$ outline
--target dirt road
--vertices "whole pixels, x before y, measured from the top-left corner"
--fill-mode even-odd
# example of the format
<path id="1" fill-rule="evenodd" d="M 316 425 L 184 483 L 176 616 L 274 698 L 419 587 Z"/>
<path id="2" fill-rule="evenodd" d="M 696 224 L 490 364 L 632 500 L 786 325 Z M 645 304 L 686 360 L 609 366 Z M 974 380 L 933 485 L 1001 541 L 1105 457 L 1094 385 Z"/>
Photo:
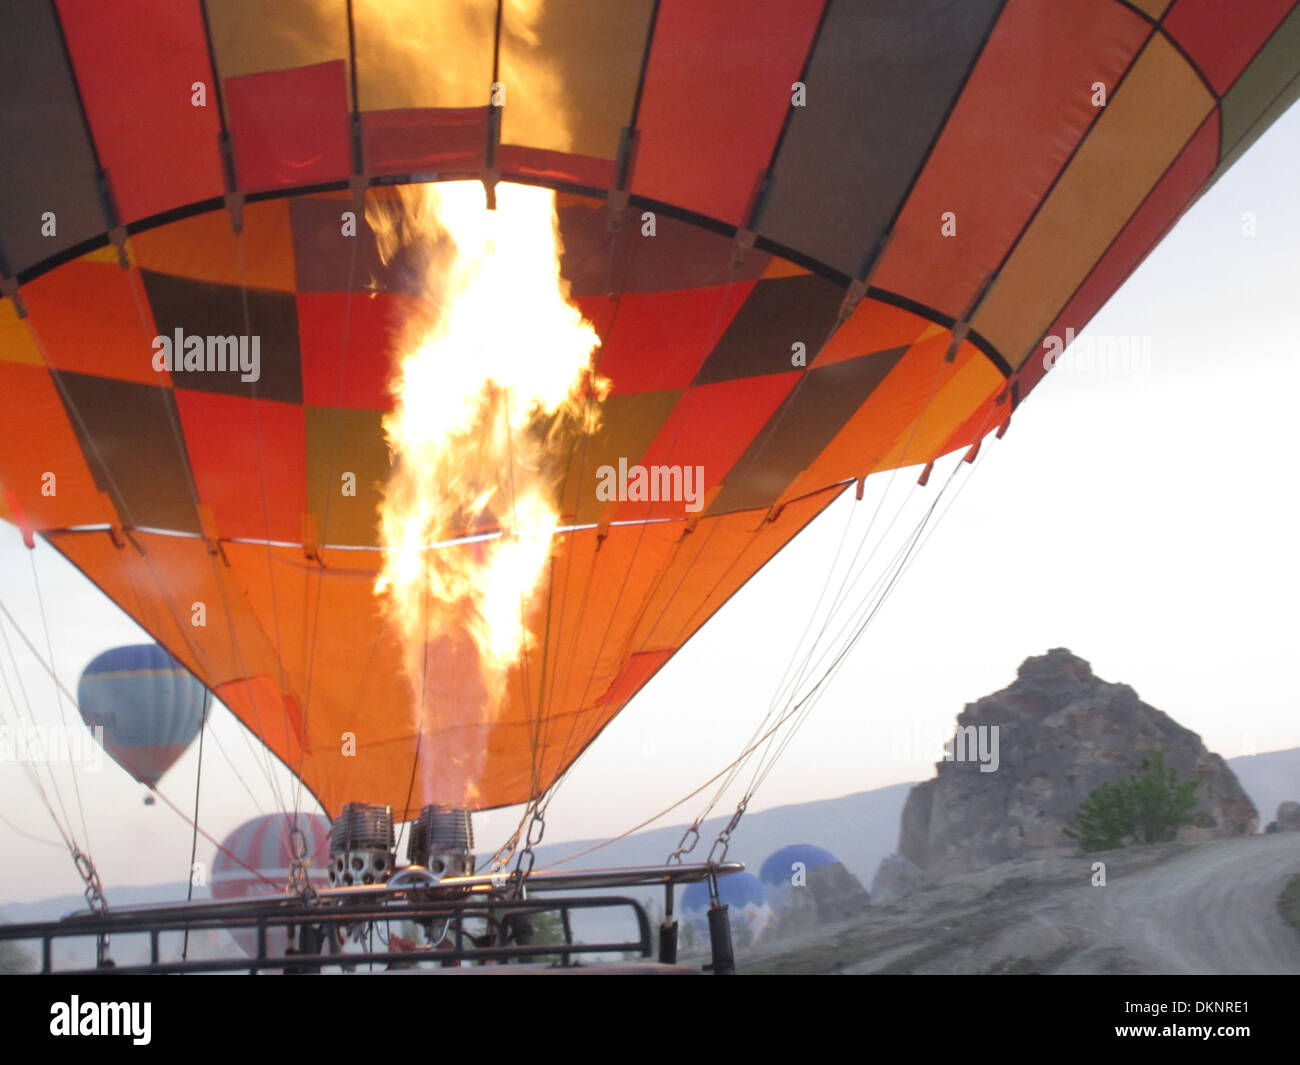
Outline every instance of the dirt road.
<path id="1" fill-rule="evenodd" d="M 1300 933 L 1282 920 L 1276 902 L 1288 878 L 1300 872 L 1300 832 L 1279 834 L 1131 849 L 1095 856 L 1018 861 L 948 880 L 887 906 L 871 906 L 857 918 L 801 936 L 766 943 L 747 953 L 741 968 L 752 972 L 928 973 L 1003 973 L 1300 974 Z M 1094 886 L 1093 861 L 1106 861 L 1106 886 Z"/>
<path id="2" fill-rule="evenodd" d="M 1154 867 L 1109 879 L 1106 887 L 1078 893 L 1070 914 L 1077 926 L 1090 932 L 1095 944 L 1057 968 L 1064 973 L 1097 971 L 1090 962 L 1123 950 L 1142 972 L 1189 974 L 1300 974 L 1300 933 L 1285 923 L 1277 911 L 1277 900 L 1288 878 L 1300 872 L 1300 833 L 1279 833 L 1208 843 Z"/>

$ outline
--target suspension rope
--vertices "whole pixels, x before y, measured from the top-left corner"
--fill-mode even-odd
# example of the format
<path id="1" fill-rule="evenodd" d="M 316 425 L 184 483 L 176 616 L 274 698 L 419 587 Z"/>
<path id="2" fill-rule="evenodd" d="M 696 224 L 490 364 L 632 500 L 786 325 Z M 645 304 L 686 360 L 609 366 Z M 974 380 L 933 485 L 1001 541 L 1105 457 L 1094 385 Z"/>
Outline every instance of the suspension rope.
<path id="1" fill-rule="evenodd" d="M 849 620 L 840 629 L 830 642 L 832 646 L 825 648 L 815 662 L 811 661 L 812 652 L 816 650 L 815 646 L 811 648 L 807 670 L 810 671 L 820 664 L 831 651 L 835 641 L 840 640 L 852 624 L 852 617 L 856 617 L 860 611 L 871 609 L 872 597 L 884 583 L 885 587 L 875 602 L 881 603 L 892 587 L 891 567 L 898 567 L 902 565 L 907 553 L 916 542 L 921 530 L 933 512 L 934 504 L 932 504 L 903 545 L 898 548 L 883 572 L 869 588 L 862 601 L 855 609 Z M 759 760 L 759 768 L 755 770 L 755 781 L 761 771 L 766 755 Z M 793 699 L 795 689 L 792 685 L 791 696 Z M 824 629 L 829 627 L 830 617 Z"/>
<path id="2" fill-rule="evenodd" d="M 108 912 L 108 905 L 103 893 L 101 879 L 90 853 L 89 835 L 76 767 L 69 761 L 69 773 L 72 778 L 79 816 L 86 845 L 84 852 L 74 844 L 72 851 L 73 862 L 85 885 L 84 896 L 91 911 L 102 915 Z M 60 723 L 66 736 L 70 734 L 61 693 L 62 685 L 58 683 L 51 635 L 37 568 L 35 563 L 34 542 L 28 554 L 49 660 L 49 674 L 55 681 L 55 701 L 59 714 Z M 101 933 L 97 938 L 97 961 L 101 966 L 107 962 L 108 936 Z M 52 768 L 49 775 L 55 780 Z"/>
<path id="3" fill-rule="evenodd" d="M 316 649 L 320 626 L 320 613 L 325 571 L 318 544 L 316 551 L 316 597 L 310 607 L 311 623 L 303 701 L 303 724 L 304 740 L 295 774 L 298 782 L 295 797 L 295 808 L 300 804 L 303 784 L 302 771 L 307 746 L 305 740 L 309 728 L 315 670 Z M 345 372 L 348 362 L 352 332 L 351 327 L 359 238 L 351 239 L 342 329 L 340 336 L 340 352 L 338 372 L 336 380 L 336 405 L 341 405 L 344 393 Z M 334 492 L 328 485 L 336 478 L 341 428 L 341 420 L 335 418 L 330 442 L 324 503 L 318 539 L 325 540 L 329 529 L 329 518 Z M 304 580 L 305 611 L 311 599 L 311 579 Z M 360 205 L 360 221 L 365 222 L 364 193 Z"/>
<path id="4" fill-rule="evenodd" d="M 880 547 L 905 508 L 907 501 L 905 498 L 886 528 L 851 581 L 842 582 L 819 631 L 817 636 L 808 646 L 807 651 L 799 668 L 789 682 L 788 693 L 785 697 L 786 705 L 792 699 L 799 686 L 807 677 L 818 642 L 824 637 L 833 617 L 839 608 L 848 597 L 860 578 L 867 570 Z M 939 390 L 940 384 L 948 375 L 945 369 L 953 360 L 946 358 L 937 368 L 937 372 L 933 374 L 929 392 L 925 401 L 918 413 L 911 421 L 907 435 L 900 453 L 900 457 L 906 458 L 915 439 L 921 424 L 929 410 Z M 739 766 L 726 781 L 725 781 L 706 808 L 696 819 L 673 854 L 679 860 L 688 836 L 698 827 L 734 780 L 735 774 L 739 772 Z M 854 556 L 854 562 L 850 562 L 848 569 L 852 573 L 853 566 L 866 543 L 883 503 L 901 467 L 895 466 L 879 502 L 864 532 Z M 736 813 L 727 827 L 715 842 L 714 848 L 721 844 L 725 856 L 727 841 L 736 827 L 753 792 L 753 784 L 738 805 Z M 774 694 L 760 727 L 769 720 L 776 707 L 782 700 L 782 692 L 786 690 L 785 676 L 789 674 L 787 666 L 787 671 Z M 805 626 L 805 634 L 821 603 L 827 587 L 830 583 L 838 560 L 843 541 L 842 537 L 840 547 L 837 547 L 836 555 L 827 574 L 826 583 L 818 600 L 818 606 L 814 607 L 814 611 L 809 620 L 809 626 Z M 990 409 L 976 438 L 981 438 L 992 418 L 993 410 Z M 800 646 L 804 640 L 802 636 L 796 647 L 790 663 L 797 657 Z M 869 599 L 871 593 L 880 583 L 879 578 L 866 595 Z M 951 480 L 951 477 L 936 498 L 941 498 Z M 779 747 L 777 758 L 786 748 L 788 742 Z M 797 732 L 807 715 L 805 715 L 793 730 Z M 933 505 L 922 520 L 927 521 L 933 510 Z M 796 388 L 806 379 L 806 373 L 797 384 Z M 759 766 L 763 765 L 763 758 L 760 757 Z M 818 661 L 825 657 L 824 652 Z M 833 327 L 831 337 L 835 331 Z M 698 832 L 694 838 L 698 839 Z M 695 846 L 692 840 L 691 847 Z"/>
<path id="5" fill-rule="evenodd" d="M 253 791 L 244 779 L 222 743 L 214 727 L 211 731 L 213 741 L 228 767 L 243 787 L 259 814 L 264 815 L 265 811 Z M 239 726 L 239 734 L 243 739 L 251 754 L 253 753 L 248 738 L 246 726 L 236 717 L 235 719 Z"/>
<path id="6" fill-rule="evenodd" d="M 219 591 L 232 645 L 243 677 L 249 675 L 224 578 L 215 554 L 210 554 L 213 580 Z M 141 336 L 147 338 L 151 332 L 151 310 L 146 305 L 148 301 L 139 277 L 128 271 L 128 286 L 132 295 Z M 171 611 L 178 630 L 211 679 L 215 673 L 202 642 L 197 639 L 190 641 L 183 618 L 178 616 L 168 597 L 162 596 Z M 176 403 L 164 401 L 163 406 L 178 456 L 184 458 L 188 453 Z M 269 751 L 264 746 L 261 754 L 263 774 L 269 785 L 275 802 L 282 806 L 283 802 Z M 186 484 L 196 513 L 200 510 L 201 502 L 191 466 L 183 463 Z M 246 299 L 246 287 L 243 283 L 242 240 L 241 236 L 235 241 L 241 253 L 240 270 L 246 332 L 249 328 Z M 252 700 L 259 727 L 265 733 L 260 700 L 254 688 Z M 165 587 L 165 582 L 160 582 L 148 554 L 137 545 L 137 549 L 146 560 L 155 582 Z M 129 513 L 124 513 L 128 523 L 134 526 L 139 525 Z M 108 468 L 95 444 L 101 466 Z M 93 438 L 87 431 L 86 438 L 94 444 Z M 252 389 L 256 398 L 256 383 Z M 124 497 L 117 492 L 124 505 Z"/>
<path id="7" fill-rule="evenodd" d="M 210 691 L 205 688 L 199 739 L 198 762 L 196 770 L 191 851 L 187 876 L 187 902 L 192 901 L 194 881 L 194 868 L 197 851 L 198 825 L 205 735 L 208 730 L 208 715 L 210 707 Z M 187 924 L 185 931 L 182 952 L 182 960 L 187 960 L 189 929 Z"/>
<path id="8" fill-rule="evenodd" d="M 186 813 L 159 789 L 155 787 L 152 791 L 153 795 L 162 801 L 187 823 L 196 828 L 198 832 L 215 845 L 220 852 L 272 887 L 279 889 L 279 885 L 261 874 L 257 869 L 245 862 L 193 821 Z M 1 599 L 0 610 L 41 667 L 53 679 L 69 702 L 80 711 L 77 699 L 66 687 L 18 625 Z M 70 839 L 69 846 L 74 852 L 74 860 L 80 851 Z M 4 627 L 0 624 L 0 637 L 4 636 Z M 6 647 L 9 643 L 4 639 Z"/>
<path id="9" fill-rule="evenodd" d="M 650 817 L 615 836 L 595 844 L 583 850 L 549 863 L 544 868 L 551 869 L 585 856 L 630 836 L 659 820 L 673 810 L 689 801 L 706 790 L 739 763 L 746 759 L 766 741 L 782 723 L 778 722 L 733 760 L 707 780 L 688 793 Z"/>
<path id="10" fill-rule="evenodd" d="M 224 855 L 278 893 L 281 889 L 281 885 L 267 877 L 256 868 L 245 861 L 191 819 L 185 811 L 160 790 L 155 788 L 153 794 L 208 841 L 216 847 L 219 853 Z"/>
<path id="11" fill-rule="evenodd" d="M 733 267 L 729 265 L 715 274 L 715 280 L 727 279 L 720 293 L 709 328 L 705 335 L 710 351 L 720 335 L 722 314 L 736 281 Z M 631 620 L 628 630 L 632 634 L 642 625 L 647 611 L 665 577 L 671 568 L 688 537 L 684 532 L 674 547 L 672 553 L 658 573 L 652 586 L 645 595 L 637 613 Z M 641 550 L 649 522 L 641 522 L 631 556 L 625 568 L 614 603 L 613 612 L 617 612 L 618 604 L 622 602 L 635 566 L 635 561 Z M 585 707 L 611 628 L 607 626 L 603 632 L 601 642 L 592 661 L 578 705 Z M 710 527 L 698 549 L 683 571 L 678 583 L 678 587 L 703 555 L 718 525 L 715 521 Z M 558 764 L 564 765 L 567 759 L 575 737 L 580 714 L 573 714 Z M 685 425 L 684 404 L 678 414 L 677 423 L 669 449 L 670 459 Z M 672 599 L 670 595 L 665 599 L 659 615 L 660 620 Z M 646 630 L 646 640 L 655 627 L 650 626 Z M 557 778 L 556 784 L 563 780 L 567 773 L 563 773 Z M 689 403 L 689 391 L 683 403 Z M 644 642 L 638 650 L 644 649 Z M 758 528 L 753 535 L 757 536 Z"/>
<path id="12" fill-rule="evenodd" d="M 852 559 L 846 568 L 846 579 L 841 581 L 816 636 L 809 642 L 801 660 L 800 652 L 833 579 L 853 517 L 853 510 L 848 510 L 845 526 L 816 603 L 769 703 L 768 710 L 755 729 L 755 734 L 762 730 L 782 703 L 788 705 L 798 688 L 807 678 L 818 643 L 824 638 L 834 616 L 868 568 L 907 505 L 907 498 L 901 501 L 893 516 L 851 581 L 846 580 L 863 551 L 901 467 L 895 466 L 890 472 L 887 482 L 864 530 Z M 944 362 L 933 375 L 928 395 L 917 414 L 912 420 L 900 454 L 906 456 L 945 376 Z M 698 826 L 730 787 L 740 770 L 738 766 L 719 787 L 713 799 L 697 817 L 692 827 Z M 790 676 L 797 660 L 799 665 Z"/>
<path id="13" fill-rule="evenodd" d="M 37 567 L 35 562 L 34 547 L 27 552 L 48 655 L 52 673 L 55 667 L 55 659 L 50 629 Z M 72 778 L 77 807 L 82 829 L 82 837 L 85 841 L 85 848 L 88 853 L 91 847 L 84 806 L 81 796 L 78 775 L 71 762 L 69 762 L 69 774 Z M 64 704 L 59 685 L 55 684 L 55 704 L 58 709 L 60 724 L 67 734 L 68 727 Z"/>
<path id="14" fill-rule="evenodd" d="M 893 590 L 921 541 L 921 534 L 930 520 L 941 496 L 937 497 L 905 544 L 890 562 L 893 568 L 882 591 L 878 595 L 855 632 L 850 636 L 827 670 L 824 679 L 827 685 L 846 661 L 849 652 L 856 644 Z M 742 803 L 746 804 L 770 773 L 776 762 L 788 747 L 826 688 L 820 681 L 812 696 L 793 724 L 774 749 L 763 753 Z M 878 581 L 872 590 L 880 586 Z"/>
<path id="15" fill-rule="evenodd" d="M 534 820 L 541 816 L 543 833 L 545 811 L 564 772 L 547 788 L 547 795 L 537 795 L 539 751 L 550 743 L 551 723 L 547 715 L 554 702 L 556 690 L 563 691 L 572 670 L 573 656 L 556 653 L 561 665 L 549 670 L 549 690 L 547 679 L 553 617 L 550 607 L 554 599 L 554 562 L 552 557 L 548 587 L 548 604 L 542 652 L 542 681 L 539 687 L 537 733 L 531 737 L 529 798 L 516 829 L 494 855 L 488 867 L 495 873 L 505 868 L 515 855 L 521 835 L 527 840 L 535 836 Z M 589 390 L 585 415 L 570 447 L 566 476 L 576 468 L 578 481 L 574 497 L 580 501 L 590 436 L 587 429 L 592 423 L 593 408 L 597 403 L 594 393 Z M 565 562 L 557 630 L 562 636 L 568 603 L 568 589 L 573 569 L 573 548 L 577 535 L 571 530 L 566 539 L 569 555 Z M 613 292 L 617 248 L 621 231 L 615 231 L 604 243 L 604 291 Z M 600 340 L 591 374 L 598 378 L 606 338 L 611 335 L 622 305 L 615 295 L 612 313 Z M 593 570 L 588 570 L 574 630 L 575 643 L 581 633 L 592 585 Z M 530 870 L 534 859 L 531 847 L 526 846 L 527 859 L 521 854 L 516 864 L 516 884 L 522 886 L 519 871 L 525 860 Z M 593 211 L 584 221 L 593 225 L 608 224 L 607 214 Z M 563 767 L 575 725 L 572 721 L 558 764 Z M 638 241 L 632 253 L 634 258 L 641 248 Z M 581 447 L 577 467 L 573 460 Z"/>
<path id="16" fill-rule="evenodd" d="M 805 720 L 816 700 L 816 695 L 829 677 L 825 673 L 803 697 L 796 701 L 793 691 L 785 708 L 757 742 L 751 744 L 744 754 L 731 764 L 727 781 L 715 794 L 713 799 L 696 817 L 684 833 L 677 847 L 669 856 L 669 862 L 680 862 L 683 855 L 693 850 L 699 838 L 699 829 L 735 777 L 752 756 L 759 754 L 759 767 L 763 766 L 766 754 L 778 733 L 792 719 Z M 719 861 L 725 859 L 728 842 L 738 825 L 752 798 L 754 788 L 752 784 L 738 803 L 735 813 L 714 842 L 709 855 L 710 862 L 719 846 L 723 849 Z M 770 710 L 764 721 L 770 720 Z"/>
<path id="17" fill-rule="evenodd" d="M 790 730 L 773 749 L 762 754 L 750 786 L 742 797 L 731 821 L 719 836 L 710 852 L 710 860 L 720 845 L 724 859 L 729 840 L 755 791 L 763 783 L 806 720 L 828 682 L 836 675 L 848 656 L 912 562 L 923 543 L 927 542 L 937 524 L 930 528 L 929 535 L 923 535 L 941 501 L 963 467 L 970 463 L 963 460 L 957 462 L 930 506 L 880 578 L 875 582 L 861 608 L 854 611 L 854 617 L 865 614 L 816 684 L 798 705 L 804 708 Z M 977 437 L 981 438 L 994 413 L 991 408 Z M 854 624 L 852 617 L 840 630 L 835 639 L 840 639 L 845 631 Z M 940 520 L 945 516 L 956 498 L 956 493 L 940 514 Z M 872 604 L 870 594 L 880 587 L 883 580 L 884 587 Z M 824 660 L 830 647 L 817 660 Z M 970 478 L 962 479 L 963 486 Z M 691 828 L 698 828 L 699 820 Z"/>
<path id="18" fill-rule="evenodd" d="M 62 823 L 55 813 L 40 779 L 39 773 L 29 761 L 24 760 L 23 764 L 39 793 L 70 853 L 77 851 L 74 828 L 52 769 L 47 766 L 50 788 L 63 816 Z M 0 624 L 0 636 L 13 668 L 15 681 L 23 700 L 22 707 L 26 709 L 28 719 L 33 729 L 38 728 L 30 697 L 23 682 L 21 670 L 4 626 Z M 34 654 L 36 652 L 1 599 L 0 610 L 16 633 Z M 21 707 L 9 687 L 7 673 L 4 677 L 6 690 L 17 712 Z"/>
<path id="19" fill-rule="evenodd" d="M 894 569 L 883 591 L 870 606 L 847 644 L 838 651 L 831 663 L 811 687 L 733 760 L 691 792 L 620 834 L 547 864 L 548 869 L 567 864 L 641 831 L 708 789 L 767 745 L 789 721 L 816 702 L 847 659 L 848 654 L 877 614 L 903 574 L 955 502 L 955 494 L 937 518 L 933 518 L 940 500 L 967 462 L 959 461 L 907 541 L 895 554 Z M 669 861 L 680 861 L 682 855 L 693 849 L 694 841 L 684 845 L 693 834 L 697 841 L 702 818 L 687 828 L 682 843 Z M 734 815 L 722 834 L 723 855 L 716 860 L 725 860 L 725 845 L 740 818 Z M 738 803 L 738 813 L 743 815 L 750 799 L 751 793 Z M 770 761 L 758 783 L 762 783 L 775 763 Z M 969 479 L 969 475 L 960 482 L 963 486 Z M 920 534 L 928 528 L 928 534 L 922 538 Z M 975 461 L 977 466 L 982 454 Z"/>
<path id="20" fill-rule="evenodd" d="M 799 640 L 785 669 L 779 688 L 783 688 L 786 674 L 793 668 L 799 649 L 803 644 L 829 587 L 853 517 L 853 511 L 850 507 L 846 512 L 847 520 L 815 606 L 809 616 Z M 694 842 L 683 850 L 692 831 L 698 836 L 698 827 L 720 800 L 723 794 L 729 789 L 741 767 L 738 761 L 720 784 L 713 798 L 697 816 L 673 853 L 677 857 L 693 848 Z M 760 735 L 776 709 L 777 699 L 775 693 L 769 704 L 768 711 L 755 727 L 747 743 L 751 743 Z"/>
<path id="21" fill-rule="evenodd" d="M 79 438 L 89 446 L 97 466 L 104 476 L 116 507 L 120 508 L 124 524 L 121 531 L 143 560 L 156 587 L 165 587 L 150 556 L 131 536 L 131 528 L 138 526 L 112 470 L 82 414 L 69 393 L 34 324 L 28 319 L 27 324 L 29 333 L 48 370 L 71 420 L 77 424 Z M 159 591 L 158 598 L 171 618 L 178 634 L 196 660 L 213 676 L 213 671 L 202 644 L 191 640 L 185 619 L 179 615 L 171 599 Z M 145 309 L 138 276 L 127 271 L 128 282 L 134 301 L 142 338 L 149 337 L 149 316 Z M 181 455 L 185 454 L 184 442 L 177 424 L 173 405 L 163 403 Z M 142 605 L 149 602 L 148 597 L 139 592 L 133 567 L 127 566 L 125 571 Z M 198 501 L 190 470 L 186 467 L 186 476 L 196 508 Z M 277 787 L 268 760 L 264 771 L 274 793 Z M 232 628 L 232 636 L 237 654 L 239 650 L 237 635 Z M 214 574 L 224 594 L 224 584 L 214 569 Z M 254 702 L 260 718 L 260 708 L 254 695 Z M 240 654 L 241 668 L 246 672 Z"/>
<path id="22" fill-rule="evenodd" d="M 70 834 L 71 824 L 66 831 L 49 799 L 38 773 L 30 761 L 23 759 L 20 763 L 50 816 L 52 822 L 63 840 L 63 844 L 71 855 L 76 849 Z M 14 666 L 15 680 L 19 687 L 33 728 L 36 727 L 29 700 L 21 680 L 21 674 L 3 625 L 0 625 L 0 638 Z M 0 658 L 0 676 L 10 703 L 12 704 L 16 722 L 20 715 L 21 709 L 10 685 L 3 658 Z M 51 774 L 51 787 L 66 819 L 66 811 L 57 788 L 57 783 Z M 15 730 L 16 736 L 21 728 L 21 724 Z M 0 609 L 4 609 L 1 601 Z"/>
<path id="23" fill-rule="evenodd" d="M 278 604 L 278 594 L 274 568 L 274 553 L 270 543 L 271 537 L 270 518 L 258 391 L 259 377 L 250 382 L 260 494 L 266 539 L 266 561 L 267 583 L 271 604 L 276 664 L 279 670 L 279 681 L 282 692 L 289 690 L 281 649 L 283 642 Z M 245 230 L 241 224 L 235 236 L 242 313 L 245 336 L 252 336 L 252 327 L 247 278 L 247 266 L 245 250 Z M 297 826 L 296 810 L 301 799 L 301 780 L 294 797 L 295 818 L 293 826 Z M 307 708 L 304 709 L 302 748 L 306 749 Z M 267 755 L 267 765 L 273 770 Z"/>
<path id="24" fill-rule="evenodd" d="M 17 834 L 33 842 L 39 843 L 59 849 L 64 849 L 64 845 L 57 841 L 34 835 L 26 831 L 13 823 L 0 812 L 0 821 Z"/>

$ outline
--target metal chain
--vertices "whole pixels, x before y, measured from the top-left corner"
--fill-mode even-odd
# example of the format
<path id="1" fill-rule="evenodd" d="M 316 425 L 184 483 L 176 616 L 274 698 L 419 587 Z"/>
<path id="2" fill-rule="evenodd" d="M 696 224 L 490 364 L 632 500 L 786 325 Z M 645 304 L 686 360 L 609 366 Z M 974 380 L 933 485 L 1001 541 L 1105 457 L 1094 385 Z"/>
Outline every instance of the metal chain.
<path id="1" fill-rule="evenodd" d="M 295 816 L 295 822 L 289 833 L 288 842 L 292 860 L 289 879 L 289 891 L 299 895 L 305 900 L 315 899 L 315 890 L 309 880 L 306 858 L 308 853 L 306 837 Z"/>
<path id="2" fill-rule="evenodd" d="M 721 853 L 716 859 L 718 863 L 725 861 L 730 839 L 735 830 L 738 826 L 746 810 L 749 796 L 745 796 L 738 805 L 736 810 L 727 825 L 718 835 L 711 848 L 706 861 L 711 864 L 714 860 L 714 855 L 720 845 L 722 849 Z"/>
<path id="3" fill-rule="evenodd" d="M 91 858 L 74 845 L 72 849 L 72 855 L 76 869 L 85 883 L 84 896 L 92 912 L 101 915 L 107 915 L 108 906 L 102 890 L 102 882 Z M 108 956 L 109 936 L 102 932 L 97 939 L 97 966 L 102 967 L 110 967 L 114 964 Z"/>
<path id="4" fill-rule="evenodd" d="M 545 835 L 545 811 L 543 806 L 535 805 L 530 816 L 525 836 L 525 844 L 517 859 L 514 877 L 516 881 L 516 892 L 522 899 L 524 891 L 524 882 L 533 869 L 536 858 L 533 848 L 540 844 Z"/>
<path id="5" fill-rule="evenodd" d="M 700 822 L 698 818 L 684 833 L 676 849 L 669 855 L 666 864 L 681 864 L 683 855 L 690 853 L 698 843 L 700 836 L 699 832 Z"/>
<path id="6" fill-rule="evenodd" d="M 506 842 L 494 853 L 489 866 L 489 873 L 495 877 L 503 870 L 507 868 L 514 857 L 518 844 L 520 832 L 522 828 L 522 820 L 520 825 Z"/>
<path id="7" fill-rule="evenodd" d="M 531 852 L 533 847 L 540 844 L 544 836 L 545 830 L 545 813 L 544 808 L 539 807 L 535 811 L 529 824 L 526 836 L 526 850 Z"/>
<path id="8" fill-rule="evenodd" d="M 90 857 L 74 846 L 72 856 L 78 872 L 86 884 L 84 895 L 91 910 L 100 915 L 106 914 L 108 909 L 107 903 L 103 895 L 100 877 Z"/>
<path id="9" fill-rule="evenodd" d="M 512 875 L 508 872 L 509 866 L 518 845 L 519 832 L 517 829 L 507 842 L 494 854 L 487 871 L 492 880 L 493 888 L 500 889 L 506 887 Z"/>

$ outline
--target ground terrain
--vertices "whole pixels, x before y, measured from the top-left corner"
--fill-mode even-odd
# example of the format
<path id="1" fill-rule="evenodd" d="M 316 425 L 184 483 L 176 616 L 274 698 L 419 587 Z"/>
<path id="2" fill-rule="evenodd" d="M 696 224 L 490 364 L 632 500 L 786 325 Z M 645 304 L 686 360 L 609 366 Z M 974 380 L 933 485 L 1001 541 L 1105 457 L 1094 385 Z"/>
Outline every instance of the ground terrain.
<path id="1" fill-rule="evenodd" d="M 1176 843 L 1114 851 L 1094 856 L 1011 861 L 979 873 L 956 876 L 892 904 L 870 907 L 861 917 L 824 927 L 799 939 L 775 939 L 742 952 L 740 970 L 752 973 L 1008 973 L 1300 974 L 1300 931 L 1285 922 L 1277 904 L 1287 884 L 1300 870 L 1300 833 L 1277 833 L 1195 843 Z M 1106 862 L 1106 886 L 1093 886 L 1093 861 Z"/>

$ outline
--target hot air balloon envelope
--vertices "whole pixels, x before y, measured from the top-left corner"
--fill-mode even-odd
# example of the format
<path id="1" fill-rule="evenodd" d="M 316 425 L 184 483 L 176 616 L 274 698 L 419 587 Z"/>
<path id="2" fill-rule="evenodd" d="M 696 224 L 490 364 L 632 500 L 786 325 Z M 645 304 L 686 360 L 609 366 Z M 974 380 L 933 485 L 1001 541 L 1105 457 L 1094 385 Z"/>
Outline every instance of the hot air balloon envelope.
<path id="1" fill-rule="evenodd" d="M 179 758 L 202 728 L 206 691 L 203 684 L 165 650 L 154 643 L 116 648 L 100 654 L 85 668 L 78 686 L 78 705 L 85 723 L 93 729 L 102 725 L 104 746 L 112 758 L 140 782 L 152 788 Z"/>
<path id="2" fill-rule="evenodd" d="M 244 823 L 231 832 L 222 843 L 212 862 L 211 891 L 215 899 L 235 899 L 253 896 L 277 895 L 289 886 L 292 861 L 290 842 L 294 816 L 276 812 Z M 309 881 L 313 888 L 324 889 L 330 886 L 327 876 L 330 822 L 321 815 L 299 813 L 296 822 L 304 837 Z M 287 942 L 286 933 L 281 929 L 271 929 L 267 938 L 268 954 L 283 954 Z M 230 932 L 242 949 L 251 956 L 256 953 L 256 934 L 248 929 Z"/>
<path id="3" fill-rule="evenodd" d="M 720 901 L 728 906 L 733 933 L 742 936 L 747 944 L 757 941 L 773 920 L 773 911 L 768 899 L 768 893 L 762 881 L 749 872 L 742 871 L 720 878 L 718 884 Z M 711 905 L 707 882 L 700 881 L 688 885 L 682 894 L 681 901 L 683 916 L 694 924 L 698 933 L 708 936 L 707 913 Z"/>
<path id="4" fill-rule="evenodd" d="M 561 0 L 533 3 L 34 0 L 6 5 L 0 43 L 0 281 L 0 516 L 45 539 L 186 664 L 335 813 L 348 800 L 390 804 L 401 821 L 433 801 L 479 809 L 521 802 L 547 789 L 690 637 L 848 486 L 876 472 L 929 463 L 999 431 L 1051 366 L 1061 339 L 1082 330 L 1174 223 L 1300 94 L 1300 3 L 1166 0 Z M 373 593 L 382 560 L 375 511 L 393 468 L 382 423 L 393 405 L 394 339 L 428 301 L 400 265 L 382 261 L 362 204 L 433 176 L 554 188 L 565 282 L 602 341 L 596 371 L 611 382 L 594 436 L 570 442 L 554 491 L 561 520 L 529 627 L 529 658 L 509 675 L 506 696 L 477 722 L 442 718 L 417 728 L 401 646 Z M 624 470 L 690 472 L 691 499 L 636 498 Z M 448 749 L 475 769 L 459 794 L 412 764 Z M 427 706 L 452 705 L 474 680 L 430 670 Z M 197 367 L 156 359 L 158 341 L 202 356 Z M 492 314 L 522 314 L 519 293 L 501 290 Z M 233 369 L 203 370 L 213 352 L 239 356 Z M 600 495 L 614 470 L 627 498 Z M 194 602 L 208 603 L 208 625 L 191 625 Z M 243 370 L 257 340 L 258 373 Z"/>

